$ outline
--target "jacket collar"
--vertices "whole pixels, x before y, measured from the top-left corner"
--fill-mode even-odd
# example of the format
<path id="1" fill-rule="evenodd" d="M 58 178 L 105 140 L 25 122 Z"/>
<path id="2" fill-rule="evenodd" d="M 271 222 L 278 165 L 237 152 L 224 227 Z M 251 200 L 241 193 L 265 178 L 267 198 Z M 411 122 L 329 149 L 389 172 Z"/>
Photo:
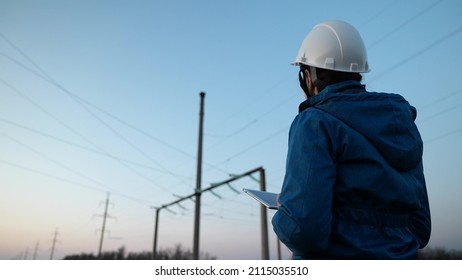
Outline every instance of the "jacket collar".
<path id="1" fill-rule="evenodd" d="M 358 81 L 349 80 L 351 81 L 346 81 L 334 84 L 328 86 L 315 96 L 309 98 L 303 102 L 299 106 L 299 113 L 305 110 L 310 107 L 311 107 L 325 99 L 327 95 L 338 93 L 347 93 L 345 94 L 364 92 L 365 90 L 365 85 L 363 85 Z"/>

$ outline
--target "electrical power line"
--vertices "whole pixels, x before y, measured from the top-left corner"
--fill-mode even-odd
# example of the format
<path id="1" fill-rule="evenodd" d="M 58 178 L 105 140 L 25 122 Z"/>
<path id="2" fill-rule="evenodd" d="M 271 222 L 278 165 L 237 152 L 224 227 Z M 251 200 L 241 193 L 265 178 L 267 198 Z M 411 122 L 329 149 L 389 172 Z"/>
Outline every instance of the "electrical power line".
<path id="1" fill-rule="evenodd" d="M 0 163 L 14 167 L 20 169 L 43 176 L 57 180 L 63 182 L 70 184 L 75 185 L 89 189 L 96 191 L 103 192 L 108 192 L 105 189 L 77 182 L 59 176 L 53 175 L 53 174 L 41 171 L 12 162 L 0 159 Z"/>
<path id="2" fill-rule="evenodd" d="M 53 114 L 44 108 L 39 104 L 6 81 L 0 77 L 0 82 L 4 83 L 8 87 L 14 92 L 30 103 L 37 108 L 42 112 L 64 127 L 69 130 L 82 139 L 98 150 L 103 154 L 108 155 L 111 159 L 116 159 L 119 157 L 112 156 L 100 146 L 92 141 L 87 137 L 70 126 Z M 151 179 L 143 174 L 137 171 L 130 166 L 124 161 L 117 161 L 133 172 L 138 175 L 145 179 L 159 188 L 167 192 L 172 193 L 172 191 L 161 186 Z M 176 178 L 182 178 L 181 176 L 177 176 L 173 172 L 167 171 L 164 168 L 164 171 L 173 176 L 176 176 Z"/>
<path id="3" fill-rule="evenodd" d="M 375 77 L 371 78 L 368 82 L 371 83 L 381 78 L 382 78 L 391 72 L 400 67 L 419 56 L 439 45 L 449 39 L 461 32 L 462 32 L 462 27 L 460 27 L 450 32 L 438 39 L 426 46 L 414 53 L 402 60 L 390 67 Z"/>
<path id="4" fill-rule="evenodd" d="M 414 21 L 416 19 L 434 8 L 444 0 L 440 0 L 433 3 L 415 15 L 409 18 L 404 22 L 389 32 L 373 43 L 368 46 L 367 45 L 367 49 L 371 49 L 392 35 L 397 32 L 401 30 L 407 25 Z M 394 4 L 394 3 L 395 2 L 391 3 Z"/>
<path id="5" fill-rule="evenodd" d="M 47 160 L 60 167 L 70 172 L 94 183 L 98 185 L 103 188 L 108 189 L 112 189 L 106 186 L 102 183 L 95 180 L 74 169 L 69 167 L 63 163 L 58 161 L 39 151 L 20 141 L 0 131 L 0 135 L 6 138 L 15 143 Z"/>
<path id="6" fill-rule="evenodd" d="M 434 107 L 436 104 L 441 102 L 445 100 L 458 94 L 462 93 L 462 89 L 458 89 L 443 96 L 435 100 L 434 100 L 427 104 L 419 107 L 419 110 L 420 112 L 427 109 L 431 107 Z"/>
<path id="7" fill-rule="evenodd" d="M 25 57 L 27 61 L 40 71 L 40 73 L 38 73 L 29 67 L 5 54 L 0 52 L 0 55 L 2 55 L 11 61 L 39 77 L 40 78 L 58 88 L 69 96 L 75 102 L 83 108 L 88 113 L 108 129 L 132 148 L 149 160 L 162 168 L 164 172 L 169 174 L 174 178 L 181 180 L 182 176 L 178 176 L 166 168 L 159 162 L 137 147 L 130 141 L 120 133 L 90 110 L 86 105 L 91 104 L 93 108 L 98 108 L 100 112 L 104 112 L 108 115 L 114 116 L 110 114 L 79 96 L 71 92 L 48 75 L 45 71 L 10 40 L 0 33 L 1 37 L 6 41 L 24 57 Z M 104 153 L 108 153 L 87 138 L 77 132 L 66 124 L 65 127 L 69 129 L 91 144 L 91 145 Z M 19 90 L 15 89 L 12 85 L 2 79 L 0 80 L 19 94 Z M 144 176 L 140 173 L 127 166 L 132 171 L 153 183 L 153 181 Z M 31 102 L 40 108 L 43 112 L 47 111 L 35 102 Z M 172 148 L 173 146 L 163 141 L 157 141 Z M 21 93 L 22 96 L 31 101 L 27 96 Z M 159 140 L 160 139 L 150 136 L 151 139 Z M 182 182 L 187 184 L 189 183 L 183 180 Z M 53 119 L 60 120 L 54 116 Z M 120 117 L 115 119 L 121 121 Z M 141 132 L 140 128 L 135 130 Z M 175 148 L 176 152 L 181 150 Z M 63 125 L 65 124 L 61 121 L 59 121 Z M 133 129 L 135 126 L 129 126 Z M 144 135 L 148 135 L 147 133 L 143 133 Z M 128 123 L 122 122 L 126 125 Z M 182 152 L 184 154 L 188 154 L 183 152 Z M 48 112 L 49 115 L 52 115 Z"/>
<path id="8" fill-rule="evenodd" d="M 252 121 L 248 123 L 240 127 L 242 128 L 235 130 L 236 134 L 238 134 L 249 127 L 253 125 L 255 123 Z M 248 148 L 243 152 L 239 152 L 238 154 L 227 159 L 228 160 L 229 160 L 247 151 L 252 149 L 252 147 L 259 145 L 257 144 L 258 145 L 253 145 Z M 194 158 L 194 156 L 190 156 L 189 154 L 189 158 L 190 157 Z M 37 67 L 35 68 L 39 69 L 41 68 Z M 386 33 L 389 34 L 391 33 Z M 184 155 L 186 155 L 188 156 L 187 154 Z M 388 34 L 387 36 L 389 36 Z M 43 72 L 42 73 L 43 75 Z M 239 131 L 240 130 L 242 131 Z"/>
<path id="9" fill-rule="evenodd" d="M 4 160 L 0 159 L 0 163 L 19 169 L 23 170 L 56 180 L 69 184 L 100 192 L 107 193 L 108 190 L 106 188 L 102 188 L 78 182 L 65 178 L 46 172 L 35 169 L 19 164 Z M 154 203 L 151 201 L 144 200 L 127 195 L 117 191 L 113 191 L 110 193 L 144 205 L 151 205 Z"/>
<path id="10" fill-rule="evenodd" d="M 73 147 L 102 156 L 119 161 L 120 161 L 136 166 L 161 173 L 164 173 L 165 171 L 155 167 L 138 162 L 131 160 L 123 158 L 95 149 L 75 143 L 61 138 L 50 134 L 15 122 L 2 118 L 0 118 L 0 122 L 2 122 L 12 126 L 17 127 L 22 129 L 47 138 L 51 139 L 55 141 L 60 142 Z M 176 174 L 177 177 L 182 175 Z"/>
<path id="11" fill-rule="evenodd" d="M 124 125 L 153 140 L 158 143 L 192 159 L 196 157 L 188 153 L 151 134 L 148 133 L 132 124 L 129 123 L 114 115 L 76 94 L 71 92 L 55 81 L 48 75 L 35 63 L 32 63 L 43 73 L 38 73 L 34 70 L 8 55 L 4 53 L 0 52 L 0 55 L 6 58 L 17 65 L 56 87 L 68 95 L 94 117 L 102 123 L 102 119 L 95 115 L 87 106 L 89 106 Z M 185 176 L 179 176 L 173 172 L 162 166 L 159 162 L 155 161 L 152 157 L 148 156 L 149 159 L 164 169 L 164 173 L 167 173 L 171 175 L 175 178 L 181 178 Z M 1 81 L 16 92 L 20 94 L 20 91 L 4 80 L 0 78 Z M 221 172 L 226 173 L 225 171 L 204 161 L 204 164 Z M 51 114 L 45 110 L 36 102 L 32 102 L 37 107 L 49 115 Z M 97 149 L 103 150 L 103 149 L 87 139 L 84 139 Z M 68 126 L 60 122 L 60 124 L 64 125 L 74 133 L 83 138 L 77 132 Z M 114 129 L 104 122 L 104 126 L 108 127 L 113 132 L 116 130 Z M 20 95 L 30 101 L 32 100 L 22 93 Z M 147 155 L 141 151 L 145 157 Z M 125 137 L 124 142 L 128 141 Z M 53 117 L 53 119 L 58 120 L 57 118 Z M 131 145 L 132 149 L 135 146 Z M 19 48 L 16 45 L 15 48 Z M 28 56 L 28 60 L 31 60 Z"/>
<path id="12" fill-rule="evenodd" d="M 292 74 L 288 75 L 290 76 L 285 77 L 269 87 L 269 88 L 263 91 L 254 98 L 246 103 L 247 106 L 241 106 L 239 110 L 234 111 L 233 113 L 226 117 L 221 121 L 216 124 L 212 129 L 209 129 L 208 135 L 214 135 L 210 132 L 212 132 L 218 128 L 223 128 L 224 124 L 236 116 L 242 115 L 243 111 L 249 110 L 250 105 L 256 104 L 259 100 L 267 97 L 267 93 L 275 89 L 288 80 L 292 78 Z M 285 100 L 277 104 L 272 110 L 278 108 L 294 97 L 292 96 Z M 241 127 L 245 127 L 249 124 L 245 124 Z M 242 128 L 238 128 L 236 131 L 242 130 Z M 236 134 L 236 132 L 232 132 L 228 134 Z M 260 115 L 257 119 L 262 117 Z M 223 137 L 228 137 L 226 136 L 220 136 Z M 267 113 L 263 114 L 264 115 Z"/>
<path id="13" fill-rule="evenodd" d="M 137 202 L 141 202 L 142 200 L 134 198 L 116 191 L 102 183 L 93 179 L 86 175 L 74 169 L 69 167 L 63 163 L 56 160 L 48 156 L 12 137 L 0 131 L 0 135 L 19 145 L 32 152 L 40 156 L 72 173 L 76 175 L 92 182 L 101 188 L 97 188 L 92 186 L 74 182 L 70 180 L 57 176 L 29 168 L 13 163 L 6 161 L 0 159 L 0 162 L 13 166 L 49 177 L 77 185 L 92 189 L 106 192 L 110 191 L 121 196 L 132 200 Z"/>
<path id="14" fill-rule="evenodd" d="M 376 19 L 381 15 L 387 10 L 391 7 L 398 2 L 401 2 L 401 0 L 394 0 L 396 1 L 389 2 L 387 6 L 386 6 L 382 9 L 376 13 L 370 16 L 370 18 L 366 20 L 358 26 L 360 27 L 365 26 L 371 22 Z M 374 5 L 377 5 L 375 2 Z"/>
<path id="15" fill-rule="evenodd" d="M 230 160 L 242 155 L 243 154 L 255 148 L 264 143 L 281 134 L 288 131 L 289 126 L 285 126 L 285 127 L 260 140 L 260 141 L 248 146 L 248 147 L 236 153 L 224 160 L 217 164 L 218 166 L 226 163 L 230 161 Z"/>
<path id="16" fill-rule="evenodd" d="M 459 104 L 446 108 L 445 109 L 438 112 L 427 117 L 418 120 L 417 124 L 420 124 L 424 122 L 432 119 L 442 115 L 448 113 L 461 107 L 462 107 L 462 103 L 460 104 Z"/>
<path id="17" fill-rule="evenodd" d="M 24 52 L 10 40 L 4 35 L 1 33 L 0 32 L 0 37 L 1 37 L 11 46 L 19 53 L 43 75 L 48 79 L 51 80 L 53 79 L 37 64 Z"/>
<path id="18" fill-rule="evenodd" d="M 431 138 L 427 140 L 424 140 L 424 144 L 428 144 L 442 139 L 446 138 L 455 134 L 462 132 L 462 128 L 460 128 L 444 134 Z"/>

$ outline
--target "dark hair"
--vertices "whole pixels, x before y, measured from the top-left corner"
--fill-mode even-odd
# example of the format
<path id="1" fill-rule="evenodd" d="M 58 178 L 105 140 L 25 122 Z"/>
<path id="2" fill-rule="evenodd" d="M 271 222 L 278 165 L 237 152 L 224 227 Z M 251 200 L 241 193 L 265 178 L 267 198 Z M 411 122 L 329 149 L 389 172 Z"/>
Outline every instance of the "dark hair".
<path id="1" fill-rule="evenodd" d="M 316 71 L 317 79 L 321 81 L 319 83 L 315 83 L 315 85 L 318 89 L 318 91 L 322 91 L 326 86 L 337 83 L 345 81 L 352 80 L 361 82 L 363 76 L 359 73 L 342 72 L 319 68 L 316 68 Z"/>

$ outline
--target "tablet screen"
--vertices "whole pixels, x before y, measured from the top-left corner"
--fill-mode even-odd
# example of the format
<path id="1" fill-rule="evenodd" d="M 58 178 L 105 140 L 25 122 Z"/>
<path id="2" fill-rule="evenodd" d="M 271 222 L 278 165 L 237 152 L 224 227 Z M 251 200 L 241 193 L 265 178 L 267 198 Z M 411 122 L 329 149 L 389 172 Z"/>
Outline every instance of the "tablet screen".
<path id="1" fill-rule="evenodd" d="M 244 192 L 264 205 L 270 209 L 278 209 L 277 198 L 278 194 L 274 193 L 259 191 L 257 190 L 243 189 Z"/>

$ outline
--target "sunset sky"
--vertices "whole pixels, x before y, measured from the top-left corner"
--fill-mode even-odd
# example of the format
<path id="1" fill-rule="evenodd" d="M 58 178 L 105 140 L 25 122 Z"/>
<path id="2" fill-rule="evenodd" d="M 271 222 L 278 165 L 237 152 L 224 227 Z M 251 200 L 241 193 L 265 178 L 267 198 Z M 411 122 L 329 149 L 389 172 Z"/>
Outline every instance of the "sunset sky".
<path id="1" fill-rule="evenodd" d="M 129 252 L 152 251 L 155 212 L 151 207 L 158 207 L 193 193 L 195 189 L 199 115 L 199 92 L 205 91 L 204 142 L 202 188 L 261 166 L 266 170 L 267 190 L 278 193 L 283 180 L 289 127 L 304 97 L 298 85 L 298 69 L 289 64 L 294 60 L 302 40 L 315 24 L 325 20 L 338 19 L 348 21 L 359 30 L 367 48 L 371 72 L 363 75 L 367 90 L 402 94 L 418 111 L 417 123 L 424 141 L 424 164 L 433 222 L 433 231 L 429 246 L 462 250 L 462 78 L 462 2 L 457 0 L 311 1 L 201 1 L 159 0 L 155 1 L 103 0 L 0 0 L 0 259 L 32 259 L 37 247 L 36 259 L 49 259 L 55 231 L 58 231 L 54 259 L 70 254 L 97 253 L 106 197 L 110 192 L 104 251 L 115 250 L 124 245 Z M 200 250 L 220 259 L 260 259 L 259 205 L 239 190 L 258 187 L 258 173 L 202 195 Z M 193 235 L 194 201 L 188 200 L 160 212 L 158 248 L 169 248 L 179 243 L 185 248 L 192 248 Z M 276 238 L 269 224 L 271 258 L 276 258 Z M 290 252 L 283 246 L 283 258 L 289 258 Z M 269 223 L 274 212 L 268 211 Z"/>

